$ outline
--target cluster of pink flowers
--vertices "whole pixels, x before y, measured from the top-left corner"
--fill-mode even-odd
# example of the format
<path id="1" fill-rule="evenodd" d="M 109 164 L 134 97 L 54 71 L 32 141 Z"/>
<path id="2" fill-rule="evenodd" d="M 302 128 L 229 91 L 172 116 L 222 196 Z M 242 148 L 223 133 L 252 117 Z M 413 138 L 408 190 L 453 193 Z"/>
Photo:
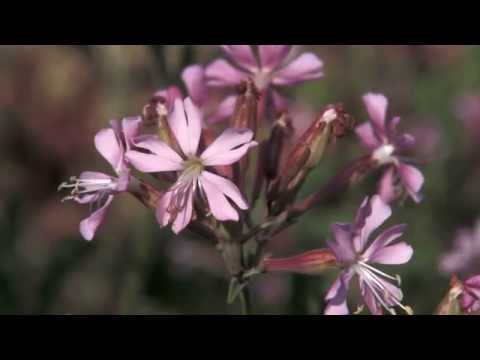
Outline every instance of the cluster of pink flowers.
<path id="1" fill-rule="evenodd" d="M 160 227 L 170 227 L 175 234 L 188 231 L 213 240 L 220 251 L 231 279 L 228 301 L 244 297 L 249 282 L 267 272 L 281 271 L 316 275 L 331 267 L 339 270 L 338 275 L 325 296 L 325 314 L 348 314 L 347 293 L 356 277 L 363 302 L 371 314 L 396 313 L 395 308 L 399 308 L 410 314 L 413 310 L 404 304 L 399 275 L 392 276 L 377 266 L 406 264 L 413 255 L 412 247 L 399 239 L 405 233 L 406 225 L 392 226 L 373 237 L 374 232 L 391 216 L 394 205 L 405 194 L 416 203 L 420 202 L 424 178 L 421 172 L 405 154 L 415 143 L 414 136 L 398 131 L 399 117 L 387 122 L 387 99 L 383 94 L 368 93 L 362 97 L 370 119 L 355 128 L 361 144 L 367 151 L 338 172 L 326 185 L 320 185 L 318 191 L 300 200 L 299 190 L 307 176 L 320 162 L 329 143 L 354 128 L 352 118 L 340 104 L 328 104 L 303 133 L 293 134 L 295 119 L 289 111 L 291 105 L 281 93 L 282 88 L 322 78 L 324 64 L 314 53 L 299 53 L 300 48 L 284 45 L 230 45 L 221 47 L 227 57 L 215 60 L 206 66 L 195 64 L 188 67 L 180 74 L 188 94 L 185 99 L 181 89 L 173 86 L 157 91 L 139 116 L 111 122 L 110 127 L 99 131 L 95 137 L 95 145 L 98 151 L 113 167 L 116 176 L 95 172 L 86 172 L 59 186 L 71 192 L 66 198 L 90 206 L 90 215 L 80 223 L 80 231 L 85 240 L 92 240 L 103 221 L 115 195 L 128 192 L 154 210 Z M 265 246 L 271 238 L 295 222 L 309 210 L 331 196 L 340 196 L 376 169 L 383 171 L 378 190 L 364 199 L 352 223 L 336 223 L 331 226 L 332 236 L 326 246 L 287 258 L 276 258 L 265 254 Z M 471 311 L 478 306 L 479 288 L 478 276 L 462 282 L 462 304 Z M 211 90 L 220 91 L 225 95 L 223 102 L 211 97 Z M 256 219 L 253 211 L 260 202 L 264 213 Z"/>

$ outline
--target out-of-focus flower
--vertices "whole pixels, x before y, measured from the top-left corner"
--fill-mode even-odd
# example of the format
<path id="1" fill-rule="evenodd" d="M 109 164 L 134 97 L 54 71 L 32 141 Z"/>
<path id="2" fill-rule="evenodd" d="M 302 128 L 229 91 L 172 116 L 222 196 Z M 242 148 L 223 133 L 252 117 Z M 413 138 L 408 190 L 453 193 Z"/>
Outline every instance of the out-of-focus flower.
<path id="1" fill-rule="evenodd" d="M 368 93 L 363 98 L 370 120 L 356 128 L 356 132 L 361 141 L 362 145 L 371 152 L 373 159 L 381 166 L 386 165 L 386 170 L 380 181 L 379 190 L 379 194 L 385 202 L 390 202 L 398 197 L 398 190 L 395 185 L 399 178 L 403 187 L 411 198 L 416 202 L 420 202 L 421 198 L 419 192 L 424 182 L 424 178 L 421 172 L 415 167 L 407 163 L 408 159 L 400 155 L 405 151 L 409 149 L 415 144 L 415 140 L 413 136 L 409 134 L 397 134 L 397 127 L 400 121 L 399 117 L 393 118 L 390 122 L 386 123 L 386 114 L 388 102 L 387 98 L 381 94 Z"/>
<path id="2" fill-rule="evenodd" d="M 455 273 L 468 272 L 469 270 L 473 270 L 475 263 L 480 260 L 480 221 L 479 219 L 473 229 L 464 228 L 458 231 L 453 244 L 454 245 L 453 249 L 442 258 L 440 262 L 440 269 L 447 273 Z"/>
<path id="3" fill-rule="evenodd" d="M 189 97 L 182 101 L 177 99 L 174 104 L 174 109 L 168 120 L 170 128 L 177 141 L 181 151 L 178 153 L 163 142 L 151 137 L 143 139 L 135 143 L 136 147 L 147 149 L 150 153 L 132 150 L 127 152 L 126 156 L 133 166 L 143 172 L 149 173 L 179 171 L 178 179 L 165 194 L 159 202 L 157 208 L 157 219 L 162 227 L 172 223 L 173 232 L 178 233 L 188 225 L 192 217 L 194 196 L 198 192 L 208 203 L 210 211 L 215 218 L 221 221 L 231 220 L 238 221 L 239 215 L 226 198 L 230 199 L 241 209 L 247 209 L 248 205 L 237 187 L 229 180 L 204 169 L 207 167 L 231 165 L 245 155 L 250 147 L 258 144 L 252 140 L 253 132 L 248 129 L 227 129 L 199 155 L 197 155 L 202 129 L 202 113 Z"/>
<path id="4" fill-rule="evenodd" d="M 409 261 L 413 253 L 413 249 L 407 243 L 395 241 L 404 233 L 406 225 L 397 225 L 391 227 L 376 237 L 373 241 L 369 241 L 370 236 L 391 214 L 391 208 L 376 194 L 370 200 L 366 198 L 357 213 L 356 219 L 353 224 L 337 223 L 332 225 L 333 239 L 328 242 L 330 248 L 335 254 L 338 263 L 343 269 L 329 290 L 326 296 L 327 306 L 324 314 L 335 315 L 348 314 L 347 295 L 350 282 L 355 275 L 357 276 L 361 293 L 365 303 L 372 314 L 382 314 L 382 308 L 393 314 L 395 306 L 399 306 L 408 313 L 411 313 L 411 309 L 401 303 L 403 296 L 400 286 L 400 278 L 389 275 L 372 266 L 373 263 L 382 264 L 402 264 Z"/>
<path id="5" fill-rule="evenodd" d="M 59 189 L 71 189 L 71 194 L 62 200 L 73 200 L 81 204 L 90 204 L 91 208 L 91 212 L 90 216 L 80 222 L 80 231 L 83 237 L 87 240 L 92 240 L 96 231 L 105 218 L 107 212 L 111 205 L 115 194 L 126 191 L 130 182 L 130 174 L 129 165 L 125 158 L 125 153 L 129 150 L 134 137 L 138 136 L 138 131 L 141 121 L 140 117 L 134 117 L 130 118 L 124 118 L 121 123 L 114 120 L 110 122 L 111 128 L 103 129 L 97 133 L 94 140 L 96 149 L 110 164 L 118 176 L 111 176 L 103 173 L 87 171 L 82 173 L 79 177 L 72 177 L 69 182 L 65 182 L 60 185 Z"/>
<path id="6" fill-rule="evenodd" d="M 226 54 L 235 65 L 234 67 L 224 59 L 218 59 L 214 61 L 206 67 L 205 74 L 207 78 L 207 85 L 214 87 L 231 87 L 239 84 L 248 78 L 252 78 L 256 87 L 263 93 L 272 86 L 277 87 L 288 86 L 311 80 L 318 79 L 323 76 L 323 62 L 313 53 L 304 53 L 294 59 L 289 59 L 288 55 L 292 53 L 292 47 L 288 45 L 258 45 L 258 58 L 254 53 L 252 48 L 248 45 L 223 45 L 222 48 Z M 274 108 L 282 108 L 285 104 L 285 99 L 275 90 L 271 92 Z"/>
<path id="7" fill-rule="evenodd" d="M 462 281 L 462 293 L 460 299 L 460 306 L 463 312 L 467 314 L 475 312 L 480 311 L 480 275 L 476 275 L 471 277 L 464 281 Z"/>
<path id="8" fill-rule="evenodd" d="M 463 124 L 465 130 L 465 134 L 472 140 L 476 142 L 480 141 L 480 96 L 476 95 L 467 95 L 460 98 L 457 102 L 455 106 L 455 114 L 459 117 Z"/>

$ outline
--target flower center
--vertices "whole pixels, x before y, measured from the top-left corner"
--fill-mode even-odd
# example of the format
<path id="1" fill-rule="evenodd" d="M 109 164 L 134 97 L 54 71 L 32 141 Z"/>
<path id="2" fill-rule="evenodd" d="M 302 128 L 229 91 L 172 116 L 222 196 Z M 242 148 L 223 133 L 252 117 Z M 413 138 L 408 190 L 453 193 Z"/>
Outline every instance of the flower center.
<path id="1" fill-rule="evenodd" d="M 258 90 L 261 91 L 267 88 L 269 85 L 272 79 L 272 72 L 269 70 L 260 70 L 256 73 L 255 74 L 254 79 L 254 83 Z"/>
<path id="2" fill-rule="evenodd" d="M 395 150 L 394 146 L 388 143 L 381 146 L 375 150 L 373 154 L 373 158 L 379 162 L 379 164 L 384 165 L 382 164 L 392 163 L 396 161 L 395 157 L 393 156 L 392 155 Z"/>

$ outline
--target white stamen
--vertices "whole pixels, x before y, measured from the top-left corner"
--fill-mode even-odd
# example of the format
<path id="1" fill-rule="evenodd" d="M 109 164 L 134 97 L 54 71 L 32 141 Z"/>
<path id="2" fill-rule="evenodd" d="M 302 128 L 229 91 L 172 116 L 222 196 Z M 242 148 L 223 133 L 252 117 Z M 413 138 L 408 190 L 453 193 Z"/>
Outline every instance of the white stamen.
<path id="1" fill-rule="evenodd" d="M 334 110 L 336 109 L 329 109 L 323 114 L 322 118 L 323 122 L 327 123 L 327 124 L 331 122 L 337 118 L 338 116 L 336 111 Z"/>
<path id="2" fill-rule="evenodd" d="M 59 185 L 58 190 L 65 189 L 71 189 L 70 194 L 62 199 L 62 201 L 73 200 L 81 200 L 82 195 L 92 195 L 96 193 L 100 195 L 115 189 L 117 185 L 115 179 L 111 178 L 97 178 L 83 179 L 74 177 L 70 177 L 69 182 L 65 182 Z"/>
<path id="3" fill-rule="evenodd" d="M 384 165 L 382 164 L 392 163 L 396 162 L 396 159 L 392 155 L 395 149 L 393 145 L 389 144 L 385 144 L 377 148 L 373 153 L 373 158 L 379 162 L 379 164 Z"/>

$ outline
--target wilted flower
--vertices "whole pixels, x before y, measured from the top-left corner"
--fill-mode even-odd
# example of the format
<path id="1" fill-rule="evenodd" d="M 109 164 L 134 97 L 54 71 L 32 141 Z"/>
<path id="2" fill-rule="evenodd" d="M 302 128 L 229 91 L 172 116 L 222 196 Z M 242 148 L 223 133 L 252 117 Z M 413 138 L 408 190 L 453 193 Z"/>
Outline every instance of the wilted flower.
<path id="1" fill-rule="evenodd" d="M 357 213 L 356 219 L 353 224 L 336 223 L 332 225 L 333 239 L 328 242 L 329 246 L 335 254 L 338 263 L 343 269 L 329 290 L 326 296 L 327 306 L 324 314 L 339 315 L 349 313 L 347 302 L 347 294 L 350 282 L 355 275 L 357 276 L 361 293 L 365 303 L 372 314 L 382 314 L 382 307 L 390 313 L 395 314 L 393 307 L 398 306 L 404 309 L 407 313 L 411 313 L 411 309 L 401 303 L 403 296 L 400 286 L 400 278 L 389 275 L 372 266 L 373 263 L 382 264 L 402 264 L 409 261 L 413 252 L 411 246 L 404 242 L 395 242 L 404 232 L 406 225 L 397 225 L 391 227 L 376 237 L 373 241 L 369 241 L 370 235 L 390 217 L 392 209 L 376 195 L 370 199 L 366 198 Z"/>
<path id="2" fill-rule="evenodd" d="M 248 129 L 227 129 L 199 155 L 197 155 L 202 129 L 202 113 L 189 97 L 183 102 L 177 98 L 174 104 L 174 109 L 169 118 L 169 125 L 181 151 L 178 153 L 162 141 L 152 138 L 147 138 L 135 143 L 137 147 L 145 149 L 151 152 L 129 151 L 126 155 L 129 160 L 138 170 L 148 173 L 177 171 L 179 175 L 176 181 L 164 195 L 157 206 L 157 219 L 162 227 L 172 223 L 173 232 L 177 233 L 184 229 L 189 223 L 192 217 L 194 197 L 198 192 L 208 203 L 211 212 L 214 217 L 221 221 L 231 220 L 238 221 L 239 215 L 227 199 L 231 200 L 241 209 L 247 209 L 248 205 L 237 187 L 231 181 L 204 169 L 208 167 L 230 165 L 245 155 L 249 148 L 258 144 L 252 140 L 253 132 Z"/>
<path id="3" fill-rule="evenodd" d="M 86 171 L 82 173 L 79 177 L 72 177 L 69 182 L 62 183 L 58 189 L 71 189 L 71 194 L 62 200 L 73 200 L 81 204 L 90 204 L 91 209 L 91 213 L 89 217 L 81 221 L 80 226 L 80 231 L 83 237 L 87 240 L 92 240 L 97 229 L 103 221 L 116 193 L 122 192 L 127 190 L 130 180 L 130 172 L 128 164 L 125 158 L 125 152 L 129 150 L 133 138 L 138 135 L 139 125 L 141 121 L 140 117 L 135 117 L 131 118 L 124 118 L 120 124 L 116 121 L 111 121 L 111 128 L 103 129 L 97 133 L 94 140 L 96 149 L 111 165 L 117 175 L 116 177 L 107 175 L 103 173 Z"/>
<path id="4" fill-rule="evenodd" d="M 369 115 L 370 121 L 361 125 L 356 128 L 356 132 L 360 139 L 363 146 L 371 151 L 372 157 L 380 166 L 387 165 L 386 170 L 380 182 L 379 190 L 379 194 L 385 202 L 389 202 L 393 200 L 398 196 L 395 184 L 399 177 L 404 189 L 416 203 L 422 199 L 419 193 L 424 181 L 422 173 L 415 167 L 407 163 L 408 159 L 402 156 L 402 152 L 414 146 L 415 140 L 411 134 L 397 134 L 397 127 L 400 121 L 399 117 L 393 118 L 390 122 L 386 123 L 386 114 L 388 102 L 387 98 L 381 94 L 375 94 L 369 93 L 364 96 L 363 99 Z"/>
<path id="5" fill-rule="evenodd" d="M 292 47 L 288 45 L 258 45 L 258 58 L 254 53 L 252 48 L 248 45 L 223 45 L 222 48 L 227 55 L 234 63 L 235 67 L 223 59 L 218 59 L 208 65 L 206 69 L 207 85 L 217 87 L 229 87 L 237 85 L 249 77 L 253 80 L 255 85 L 262 93 L 272 86 L 277 87 L 293 85 L 304 81 L 317 79 L 323 76 L 323 63 L 314 53 L 304 53 L 289 62 L 287 56 L 291 53 Z M 281 95 L 276 91 L 272 91 L 272 96 L 273 102 L 276 108 L 283 107 L 285 101 Z"/>
<path id="6" fill-rule="evenodd" d="M 440 269 L 445 272 L 450 273 L 466 272 L 473 269 L 475 264 L 480 260 L 480 219 L 472 230 L 466 228 L 459 230 L 454 240 L 453 249 L 442 258 L 440 264 Z"/>

